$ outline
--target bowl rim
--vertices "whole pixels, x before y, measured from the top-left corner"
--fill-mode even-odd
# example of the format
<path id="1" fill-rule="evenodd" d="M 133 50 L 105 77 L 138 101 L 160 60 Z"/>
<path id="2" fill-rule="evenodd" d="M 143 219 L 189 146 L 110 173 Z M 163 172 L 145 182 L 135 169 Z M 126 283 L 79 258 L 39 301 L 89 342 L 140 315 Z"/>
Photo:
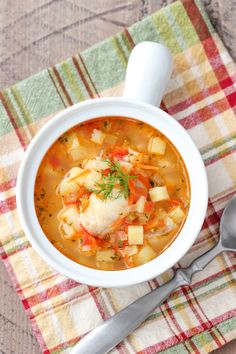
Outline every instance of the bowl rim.
<path id="1" fill-rule="evenodd" d="M 107 97 L 89 100 L 72 106 L 55 115 L 35 136 L 29 145 L 20 166 L 17 179 L 16 194 L 17 208 L 23 229 L 31 245 L 44 260 L 56 270 L 72 279 L 92 286 L 113 287 L 128 286 L 152 279 L 169 269 L 185 255 L 196 239 L 204 221 L 208 202 L 208 187 L 206 171 L 200 153 L 187 132 L 174 118 L 159 108 L 149 104 L 119 97 Z M 79 264 L 71 260 L 58 251 L 51 243 L 43 232 L 39 224 L 34 207 L 34 186 L 36 174 L 40 163 L 47 150 L 58 137 L 75 125 L 90 119 L 110 116 L 130 117 L 147 123 L 162 132 L 174 145 L 180 153 L 185 163 L 189 176 L 191 192 L 190 207 L 186 220 L 179 234 L 170 246 L 160 255 L 151 261 L 138 267 L 117 271 L 107 271 L 90 268 Z M 34 164 L 30 163 L 34 157 Z"/>

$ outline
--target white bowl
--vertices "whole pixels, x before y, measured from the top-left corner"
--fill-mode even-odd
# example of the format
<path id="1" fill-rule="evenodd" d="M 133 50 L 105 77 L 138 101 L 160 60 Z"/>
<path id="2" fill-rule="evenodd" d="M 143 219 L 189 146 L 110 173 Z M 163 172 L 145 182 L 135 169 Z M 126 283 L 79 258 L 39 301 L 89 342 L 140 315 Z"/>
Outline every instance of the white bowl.
<path id="1" fill-rule="evenodd" d="M 207 178 L 204 165 L 198 150 L 184 128 L 169 115 L 160 109 L 149 103 L 139 102 L 133 99 L 113 97 L 90 100 L 75 105 L 65 110 L 57 115 L 41 129 L 32 141 L 26 152 L 19 171 L 17 182 L 17 204 L 19 216 L 24 230 L 32 246 L 45 261 L 58 271 L 79 282 L 95 286 L 110 287 L 126 286 L 152 279 L 169 269 L 182 258 L 192 245 L 199 233 L 205 216 L 208 198 Z M 175 146 L 183 158 L 189 175 L 191 193 L 190 208 L 184 226 L 175 240 L 161 255 L 149 262 L 139 267 L 118 271 L 106 271 L 89 268 L 72 261 L 57 250 L 46 237 L 42 230 L 38 221 L 34 205 L 34 188 L 37 171 L 45 154 L 55 140 L 66 131 L 76 125 L 87 120 L 106 116 L 120 116 L 132 118 L 145 122 L 162 132 Z M 157 48 L 158 58 L 163 47 L 156 44 L 144 42 L 137 47 L 144 45 Z M 160 96 L 150 96 L 145 99 L 147 101 L 160 100 Z M 132 94 L 127 84 L 125 92 L 126 97 Z"/>

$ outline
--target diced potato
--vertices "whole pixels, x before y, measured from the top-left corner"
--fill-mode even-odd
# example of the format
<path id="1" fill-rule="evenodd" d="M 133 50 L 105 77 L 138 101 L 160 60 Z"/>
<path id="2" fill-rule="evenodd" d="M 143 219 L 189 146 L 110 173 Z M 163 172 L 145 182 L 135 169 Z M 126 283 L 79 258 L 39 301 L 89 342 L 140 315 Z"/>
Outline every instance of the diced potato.
<path id="1" fill-rule="evenodd" d="M 58 215 L 58 219 L 63 222 L 73 226 L 74 227 L 78 224 L 79 216 L 80 216 L 78 211 L 76 207 L 77 206 L 71 206 L 67 208 L 62 210 Z"/>
<path id="2" fill-rule="evenodd" d="M 106 135 L 100 130 L 96 129 L 94 129 L 91 136 L 91 141 L 100 145 L 102 144 L 104 140 Z"/>
<path id="3" fill-rule="evenodd" d="M 88 159 L 83 162 L 82 166 L 86 169 L 99 171 L 104 170 L 108 168 L 108 166 L 107 162 L 106 162 L 100 158 L 95 158 L 97 159 Z"/>
<path id="4" fill-rule="evenodd" d="M 96 260 L 99 262 L 114 262 L 116 258 L 115 251 L 112 249 L 107 249 L 103 250 L 97 251 L 96 256 Z"/>
<path id="5" fill-rule="evenodd" d="M 136 211 L 140 213 L 143 213 L 144 211 L 144 207 L 146 202 L 146 198 L 143 196 L 141 196 L 136 203 Z"/>
<path id="6" fill-rule="evenodd" d="M 126 246 L 124 249 L 120 250 L 121 255 L 124 257 L 128 256 L 129 257 L 134 255 L 138 253 L 138 249 L 137 245 L 134 245 L 130 246 Z"/>
<path id="7" fill-rule="evenodd" d="M 182 206 L 178 206 L 174 207 L 169 213 L 169 216 L 173 219 L 175 223 L 180 224 L 183 220 L 185 216 L 185 212 L 184 211 L 181 207 Z"/>
<path id="8" fill-rule="evenodd" d="M 68 195 L 66 194 L 74 193 L 78 191 L 80 187 L 80 185 L 82 185 L 86 177 L 86 176 L 89 172 L 88 170 L 84 170 L 78 167 L 73 167 L 67 174 L 63 179 L 59 185 L 58 190 L 57 192 L 61 195 Z"/>
<path id="9" fill-rule="evenodd" d="M 147 243 L 146 245 L 142 247 L 138 254 L 134 255 L 133 258 L 134 265 L 137 266 L 144 264 L 150 261 L 156 257 L 157 256 L 157 252 L 149 245 Z"/>
<path id="10" fill-rule="evenodd" d="M 106 134 L 105 141 L 107 143 L 113 145 L 115 144 L 117 140 L 117 136 L 115 135 L 110 134 Z"/>
<path id="11" fill-rule="evenodd" d="M 64 238 L 68 240 L 70 240 L 74 239 L 76 234 L 75 230 L 73 226 L 66 223 L 62 223 L 61 226 L 62 233 Z"/>
<path id="12" fill-rule="evenodd" d="M 119 161 L 121 167 L 123 167 L 129 174 L 133 166 L 131 163 L 124 161 Z"/>
<path id="13" fill-rule="evenodd" d="M 141 225 L 129 225 L 128 228 L 128 241 L 129 245 L 142 245 L 143 243 L 143 226 Z"/>
<path id="14" fill-rule="evenodd" d="M 87 175 L 85 180 L 84 182 L 84 186 L 89 190 L 94 188 L 97 182 L 101 181 L 101 173 L 98 172 L 94 170 L 92 171 Z"/>
<path id="15" fill-rule="evenodd" d="M 72 144 L 70 148 L 68 149 L 68 153 L 71 158 L 73 161 L 82 162 L 87 155 L 86 152 L 86 148 L 80 145 L 80 143 L 77 137 L 76 137 L 74 138 L 73 139 Z"/>
<path id="16" fill-rule="evenodd" d="M 151 246 L 155 250 L 159 248 L 160 248 L 161 242 L 160 243 L 161 238 L 157 236 L 152 236 L 154 237 L 150 237 L 148 240 L 148 242 Z M 164 237 L 166 237 L 165 235 Z"/>
<path id="17" fill-rule="evenodd" d="M 168 191 L 165 185 L 160 187 L 156 187 L 149 189 L 149 191 L 150 197 L 153 202 L 156 202 L 164 200 L 168 200 L 170 199 Z"/>
<path id="18" fill-rule="evenodd" d="M 166 144 L 166 142 L 162 139 L 159 137 L 151 137 L 148 144 L 148 152 L 163 155 L 165 154 Z"/>

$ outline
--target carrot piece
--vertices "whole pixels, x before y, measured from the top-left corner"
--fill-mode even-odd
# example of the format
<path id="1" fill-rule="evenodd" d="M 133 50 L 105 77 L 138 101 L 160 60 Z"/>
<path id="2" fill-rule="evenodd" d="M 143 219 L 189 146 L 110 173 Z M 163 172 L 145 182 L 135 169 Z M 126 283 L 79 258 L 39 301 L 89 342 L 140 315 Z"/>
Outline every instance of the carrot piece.
<path id="1" fill-rule="evenodd" d="M 135 167 L 142 169 L 147 170 L 159 171 L 159 167 L 150 165 L 140 164 L 135 164 Z"/>
<path id="2" fill-rule="evenodd" d="M 183 206 L 183 204 L 180 200 L 176 199 L 171 199 L 169 202 L 170 205 L 173 206 L 180 206 L 178 205 Z"/>
<path id="3" fill-rule="evenodd" d="M 119 218 L 115 221 L 114 221 L 112 225 L 112 229 L 114 230 L 121 226 L 124 221 L 124 219 L 126 218 L 122 217 L 120 218 Z"/>
<path id="4" fill-rule="evenodd" d="M 145 186 L 146 187 L 149 189 L 150 187 L 151 189 L 151 185 L 149 181 L 146 177 L 139 173 L 138 175 L 137 173 L 138 178 Z"/>

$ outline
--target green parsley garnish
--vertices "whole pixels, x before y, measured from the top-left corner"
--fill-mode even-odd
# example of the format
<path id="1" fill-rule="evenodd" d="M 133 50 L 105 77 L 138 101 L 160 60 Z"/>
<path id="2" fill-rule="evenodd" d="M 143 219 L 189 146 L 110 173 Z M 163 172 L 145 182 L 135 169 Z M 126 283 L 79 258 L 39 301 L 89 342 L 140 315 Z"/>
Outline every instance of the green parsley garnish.
<path id="1" fill-rule="evenodd" d="M 107 175 L 102 175 L 102 182 L 96 184 L 97 189 L 92 189 L 91 192 L 102 195 L 104 200 L 105 199 L 110 198 L 116 199 L 120 197 L 122 195 L 127 199 L 129 196 L 129 179 L 138 177 L 133 175 L 129 175 L 123 172 L 120 163 L 117 161 L 112 162 L 109 160 L 104 160 L 107 164 L 110 171 Z M 116 185 L 119 185 L 119 192 L 115 194 L 112 193 Z"/>

